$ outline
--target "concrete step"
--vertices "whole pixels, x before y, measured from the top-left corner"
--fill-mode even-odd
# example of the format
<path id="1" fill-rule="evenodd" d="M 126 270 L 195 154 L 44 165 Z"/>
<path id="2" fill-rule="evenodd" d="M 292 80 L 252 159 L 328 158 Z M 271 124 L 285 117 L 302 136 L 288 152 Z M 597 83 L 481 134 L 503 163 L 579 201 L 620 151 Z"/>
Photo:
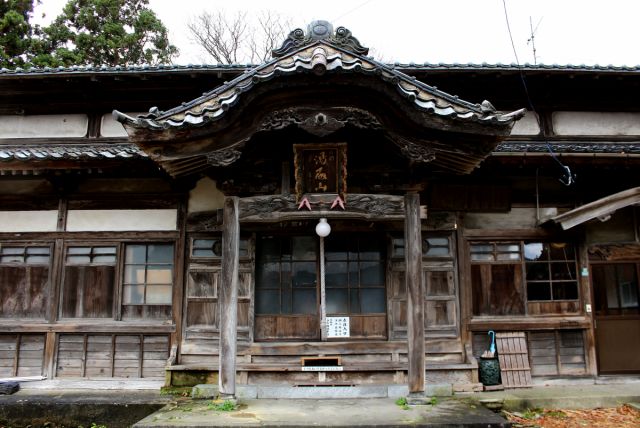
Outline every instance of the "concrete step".
<path id="1" fill-rule="evenodd" d="M 407 396 L 409 392 L 407 385 L 327 385 L 294 386 L 288 385 L 236 385 L 236 396 L 241 399 L 326 399 L 349 398 L 397 398 Z M 204 399 L 217 398 L 219 394 L 218 385 L 206 384 L 201 384 L 193 387 L 191 397 Z M 452 384 L 427 384 L 425 391 L 426 397 L 448 397 L 453 395 Z"/>
<path id="2" fill-rule="evenodd" d="M 329 400 L 284 399 L 256 399 L 240 400 L 238 409 L 230 411 L 216 411 L 210 400 L 188 400 L 173 407 L 168 407 L 150 415 L 136 424 L 133 428 L 206 427 L 316 427 L 399 427 L 404 426 L 442 428 L 446 427 L 481 428 L 508 428 L 512 425 L 499 415 L 479 406 L 471 405 L 464 401 L 452 399 L 442 399 L 430 405 L 409 406 L 403 407 L 396 404 L 393 398 L 379 398 L 357 399 L 342 398 Z"/>

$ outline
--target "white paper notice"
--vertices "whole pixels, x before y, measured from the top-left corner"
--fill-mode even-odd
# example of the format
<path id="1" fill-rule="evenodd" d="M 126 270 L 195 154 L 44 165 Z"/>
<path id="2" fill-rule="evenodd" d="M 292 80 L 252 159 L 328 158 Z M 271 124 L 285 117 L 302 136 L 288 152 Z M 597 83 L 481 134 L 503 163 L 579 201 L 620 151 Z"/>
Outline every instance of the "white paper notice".
<path id="1" fill-rule="evenodd" d="M 346 337 L 350 337 L 350 326 L 349 317 L 326 317 L 327 331 L 327 338 Z"/>

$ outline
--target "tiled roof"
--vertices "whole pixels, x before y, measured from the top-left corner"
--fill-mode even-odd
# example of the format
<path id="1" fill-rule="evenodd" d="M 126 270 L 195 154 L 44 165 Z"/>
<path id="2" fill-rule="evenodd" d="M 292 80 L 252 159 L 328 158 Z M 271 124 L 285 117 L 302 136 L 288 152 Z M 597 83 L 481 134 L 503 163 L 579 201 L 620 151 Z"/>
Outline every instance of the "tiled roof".
<path id="1" fill-rule="evenodd" d="M 34 145 L 20 145 L 16 144 L 8 145 L 0 145 L 0 161 L 13 161 L 62 160 L 66 159 L 81 160 L 92 160 L 122 158 L 145 158 L 148 156 L 134 144 L 127 143 L 109 144 L 77 144 L 62 144 L 48 145 L 44 144 Z"/>
<path id="2" fill-rule="evenodd" d="M 151 111 L 148 115 L 135 118 L 114 111 L 115 117 L 129 128 L 145 129 L 153 131 L 198 127 L 220 119 L 239 102 L 242 95 L 257 85 L 280 76 L 305 73 L 310 74 L 354 74 L 378 76 L 381 80 L 392 86 L 417 110 L 447 118 L 483 123 L 504 124 L 511 124 L 523 115 L 523 111 L 504 114 L 496 112 L 491 103 L 473 104 L 446 93 L 405 74 L 395 68 L 345 50 L 324 41 L 318 41 L 308 46 L 249 70 L 232 80 L 196 99 L 168 111 Z"/>
<path id="3" fill-rule="evenodd" d="M 68 74 L 115 74 L 138 73 L 160 73 L 205 71 L 218 72 L 222 71 L 241 72 L 255 68 L 259 64 L 198 64 L 176 65 L 169 64 L 165 65 L 93 66 L 50 67 L 21 69 L 0 69 L 0 77 L 7 76 L 51 75 Z M 497 63 L 436 63 L 397 62 L 384 64 L 389 68 L 398 68 L 404 70 L 487 70 L 517 70 L 521 69 L 527 71 L 562 71 L 585 72 L 640 72 L 640 65 L 631 66 L 623 65 L 614 65 L 534 64 L 523 64 L 519 66 L 513 63 L 509 64 Z"/>

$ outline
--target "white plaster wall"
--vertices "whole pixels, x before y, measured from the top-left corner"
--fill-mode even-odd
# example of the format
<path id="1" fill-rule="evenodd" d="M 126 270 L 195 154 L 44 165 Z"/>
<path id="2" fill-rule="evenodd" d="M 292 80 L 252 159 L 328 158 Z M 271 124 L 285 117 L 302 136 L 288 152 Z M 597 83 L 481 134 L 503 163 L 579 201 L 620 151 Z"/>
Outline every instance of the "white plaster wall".
<path id="1" fill-rule="evenodd" d="M 122 124 L 113 118 L 112 114 L 108 113 L 103 115 L 101 119 L 100 134 L 103 137 L 127 137 L 127 134 Z M 135 117 L 144 113 L 135 112 L 134 113 L 128 112 L 124 114 Z"/>
<path id="2" fill-rule="evenodd" d="M 535 115 L 532 111 L 527 111 L 524 117 L 517 121 L 512 129 L 511 135 L 537 135 L 541 132 Z"/>
<path id="3" fill-rule="evenodd" d="M 554 132 L 558 135 L 640 135 L 640 113 L 614 112 L 574 112 L 566 111 L 552 113 L 552 121 Z"/>
<path id="4" fill-rule="evenodd" d="M 67 216 L 67 225 L 66 230 L 71 232 L 82 231 L 171 231 L 177 229 L 177 209 L 141 209 L 137 210 L 133 209 L 129 210 L 124 209 L 122 210 L 69 210 Z"/>
<path id="5" fill-rule="evenodd" d="M 43 210 L 41 211 L 0 211 L 0 232 L 47 232 L 56 231 L 58 214 L 58 210 Z"/>
<path id="6" fill-rule="evenodd" d="M 224 194 L 218 189 L 215 181 L 207 177 L 205 177 L 197 182 L 196 187 L 189 192 L 188 211 L 189 213 L 215 210 L 224 208 Z"/>
<path id="7" fill-rule="evenodd" d="M 0 138 L 24 138 L 67 137 L 82 137 L 86 135 L 88 124 L 88 118 L 86 115 L 78 114 L 73 115 L 29 115 L 25 116 L 17 115 L 0 115 Z"/>

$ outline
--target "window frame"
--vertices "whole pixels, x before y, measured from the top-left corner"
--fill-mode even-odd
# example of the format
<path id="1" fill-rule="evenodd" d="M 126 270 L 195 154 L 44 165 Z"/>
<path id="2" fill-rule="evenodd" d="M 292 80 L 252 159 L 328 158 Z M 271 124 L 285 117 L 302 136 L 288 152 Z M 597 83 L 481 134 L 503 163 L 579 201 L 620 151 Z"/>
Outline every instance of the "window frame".
<path id="1" fill-rule="evenodd" d="M 31 240 L 9 240 L 0 242 L 0 250 L 7 247 L 24 247 L 23 255 L 26 255 L 26 249 L 29 247 L 48 247 L 50 251 L 48 255 L 49 259 L 47 263 L 39 263 L 13 262 L 1 262 L 2 258 L 0 253 L 0 266 L 18 267 L 23 266 L 46 266 L 48 270 L 46 283 L 43 288 L 43 292 L 45 296 L 42 309 L 43 317 L 18 317 L 14 316 L 6 317 L 0 317 L 0 320 L 25 319 L 42 321 L 49 318 L 51 301 L 53 297 L 51 290 L 54 285 L 52 282 L 54 278 L 55 262 L 55 243 L 53 239 L 39 240 L 29 239 Z"/>
<path id="2" fill-rule="evenodd" d="M 470 308 L 472 317 L 495 317 L 550 316 L 564 315 L 562 312 L 548 312 L 541 314 L 530 315 L 530 304 L 574 303 L 581 308 L 582 294 L 580 276 L 579 246 L 571 240 L 556 240 L 548 237 L 544 238 L 530 237 L 526 238 L 480 239 L 467 238 L 467 253 L 472 304 Z M 510 315 L 498 314 L 475 313 L 476 299 L 472 268 L 479 265 L 511 265 L 518 266 L 522 275 L 523 298 L 522 303 L 524 307 L 523 313 Z M 525 244 L 540 243 L 547 246 L 557 243 L 561 243 L 571 247 L 573 253 L 573 257 L 564 261 L 552 260 L 549 253 L 545 260 L 527 260 L 525 253 Z M 550 273 L 553 264 L 562 262 L 573 263 L 573 279 L 565 280 L 554 280 L 550 274 L 548 280 L 532 280 L 527 278 L 528 265 L 536 264 L 545 265 Z M 575 283 L 576 299 L 554 299 L 553 286 L 557 283 Z M 548 283 L 550 299 L 529 299 L 528 293 L 530 285 Z M 492 246 L 492 251 L 479 251 L 475 254 L 491 254 L 493 258 L 485 260 L 474 259 L 473 246 Z M 498 250 L 499 246 L 506 247 L 510 245 L 518 245 L 518 251 Z M 518 254 L 518 258 L 499 257 L 507 254 Z"/>

